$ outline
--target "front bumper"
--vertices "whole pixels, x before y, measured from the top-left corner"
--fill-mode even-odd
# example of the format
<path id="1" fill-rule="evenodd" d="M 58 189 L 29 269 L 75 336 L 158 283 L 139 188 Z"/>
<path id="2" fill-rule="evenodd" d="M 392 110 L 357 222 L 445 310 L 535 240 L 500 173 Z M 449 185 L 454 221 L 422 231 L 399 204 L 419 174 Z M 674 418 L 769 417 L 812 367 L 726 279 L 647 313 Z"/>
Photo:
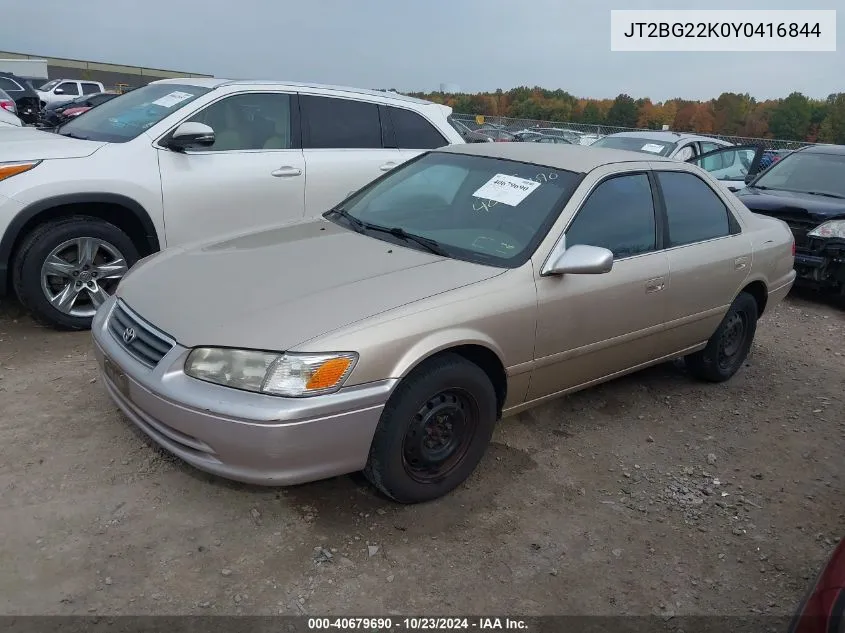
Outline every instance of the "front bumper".
<path id="1" fill-rule="evenodd" d="M 108 319 L 117 301 L 112 297 L 98 312 L 92 323 L 95 352 L 107 392 L 128 419 L 160 446 L 198 469 L 233 480 L 260 485 L 287 485 L 303 483 L 362 470 L 366 463 L 372 439 L 383 408 L 397 381 L 389 380 L 345 388 L 336 393 L 308 398 L 284 398 L 236 390 L 191 378 L 182 371 L 189 350 L 176 344 L 152 370 L 131 356 L 107 327 Z"/>
<path id="2" fill-rule="evenodd" d="M 807 247 L 797 247 L 794 265 L 799 281 L 804 285 L 810 285 L 820 289 L 833 289 L 845 287 L 845 241 L 836 239 L 811 238 Z"/>

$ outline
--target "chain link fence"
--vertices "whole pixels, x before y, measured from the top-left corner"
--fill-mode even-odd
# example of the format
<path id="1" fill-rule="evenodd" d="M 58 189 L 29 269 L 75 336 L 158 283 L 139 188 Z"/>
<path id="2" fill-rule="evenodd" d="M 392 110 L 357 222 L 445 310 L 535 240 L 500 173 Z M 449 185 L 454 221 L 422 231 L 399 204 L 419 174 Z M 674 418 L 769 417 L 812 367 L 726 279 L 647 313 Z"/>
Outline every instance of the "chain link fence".
<path id="1" fill-rule="evenodd" d="M 479 124 L 476 119 L 476 115 L 455 113 L 451 116 L 473 131 L 482 127 L 498 127 L 512 133 L 533 128 L 543 128 L 574 132 L 581 137 L 581 144 L 588 145 L 603 136 L 619 132 L 636 131 L 657 131 L 644 128 L 632 128 L 582 123 L 549 121 L 493 116 L 484 116 L 483 124 Z M 721 139 L 736 145 L 762 145 L 768 149 L 775 150 L 792 150 L 815 143 L 801 142 L 781 139 L 759 138 L 714 134 L 699 134 L 701 135 Z M 681 129 L 670 131 L 682 133 Z"/>

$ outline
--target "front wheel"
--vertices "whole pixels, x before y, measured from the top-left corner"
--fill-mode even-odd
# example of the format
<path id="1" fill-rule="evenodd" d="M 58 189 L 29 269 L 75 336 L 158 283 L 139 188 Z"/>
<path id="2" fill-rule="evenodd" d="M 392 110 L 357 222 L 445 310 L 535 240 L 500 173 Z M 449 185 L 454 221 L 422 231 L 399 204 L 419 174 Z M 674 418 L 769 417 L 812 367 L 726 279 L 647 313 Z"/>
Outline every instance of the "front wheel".
<path id="1" fill-rule="evenodd" d="M 13 272 L 13 283 L 18 299 L 32 314 L 36 320 L 58 329 L 73 330 L 88 329 L 98 307 L 113 293 L 122 277 L 138 259 L 138 252 L 131 239 L 116 226 L 95 218 L 77 216 L 43 224 L 26 237 L 16 255 Z"/>
<path id="2" fill-rule="evenodd" d="M 390 498 L 401 503 L 416 503 L 431 500 L 445 495 L 467 479 L 481 460 L 492 435 L 497 417 L 496 394 L 489 378 L 480 367 L 455 354 L 446 354 L 426 362 L 401 382 L 384 408 L 373 441 L 364 474 L 373 485 Z"/>
<path id="3" fill-rule="evenodd" d="M 691 374 L 697 378 L 710 382 L 723 382 L 731 378 L 743 364 L 750 350 L 756 330 L 758 315 L 756 300 L 749 293 L 741 292 L 733 302 L 724 318 L 704 349 L 685 357 L 685 363 Z"/>

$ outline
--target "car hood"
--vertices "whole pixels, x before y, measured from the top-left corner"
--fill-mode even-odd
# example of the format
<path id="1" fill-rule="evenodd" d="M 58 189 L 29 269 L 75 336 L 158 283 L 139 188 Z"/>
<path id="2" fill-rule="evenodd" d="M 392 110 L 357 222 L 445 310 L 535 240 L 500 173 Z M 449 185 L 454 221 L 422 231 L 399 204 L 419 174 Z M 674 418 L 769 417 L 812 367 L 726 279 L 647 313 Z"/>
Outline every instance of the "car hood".
<path id="1" fill-rule="evenodd" d="M 389 310 L 469 284 L 476 283 L 505 272 L 501 269 L 442 257 L 365 236 L 320 218 L 198 246 L 169 249 L 128 272 L 116 293 L 136 313 L 186 347 L 219 346 L 252 349 L 285 350 L 332 331 Z"/>
<path id="2" fill-rule="evenodd" d="M 840 217 L 845 217 L 845 199 L 838 199 L 798 192 L 767 190 L 763 190 L 750 186 L 736 193 L 737 197 L 753 212 L 780 218 L 787 217 L 799 219 L 804 218 L 808 220 L 820 222 Z"/>
<path id="3" fill-rule="evenodd" d="M 89 156 L 106 143 L 81 140 L 67 137 L 29 127 L 4 127 L 0 133 L 0 162 L 55 159 L 78 158 Z"/>

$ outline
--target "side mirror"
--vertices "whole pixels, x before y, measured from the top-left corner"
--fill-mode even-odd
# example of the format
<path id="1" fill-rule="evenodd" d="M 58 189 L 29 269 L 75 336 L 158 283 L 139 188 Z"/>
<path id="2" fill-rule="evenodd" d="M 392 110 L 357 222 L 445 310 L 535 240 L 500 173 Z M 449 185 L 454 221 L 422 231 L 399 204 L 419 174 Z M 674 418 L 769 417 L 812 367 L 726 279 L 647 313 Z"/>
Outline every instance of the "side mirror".
<path id="1" fill-rule="evenodd" d="M 54 91 L 54 94 L 60 95 L 65 94 L 65 93 L 64 89 L 60 88 L 56 88 Z"/>
<path id="2" fill-rule="evenodd" d="M 614 257 L 612 252 L 607 249 L 593 246 L 576 244 L 568 248 L 562 252 L 552 257 L 542 271 L 542 275 L 581 274 L 603 274 L 612 271 Z"/>
<path id="3" fill-rule="evenodd" d="M 168 147 L 176 151 L 182 151 L 188 147 L 195 146 L 211 146 L 215 141 L 215 135 L 214 131 L 210 126 L 197 122 L 185 122 L 178 126 L 171 135 L 166 144 Z"/>

